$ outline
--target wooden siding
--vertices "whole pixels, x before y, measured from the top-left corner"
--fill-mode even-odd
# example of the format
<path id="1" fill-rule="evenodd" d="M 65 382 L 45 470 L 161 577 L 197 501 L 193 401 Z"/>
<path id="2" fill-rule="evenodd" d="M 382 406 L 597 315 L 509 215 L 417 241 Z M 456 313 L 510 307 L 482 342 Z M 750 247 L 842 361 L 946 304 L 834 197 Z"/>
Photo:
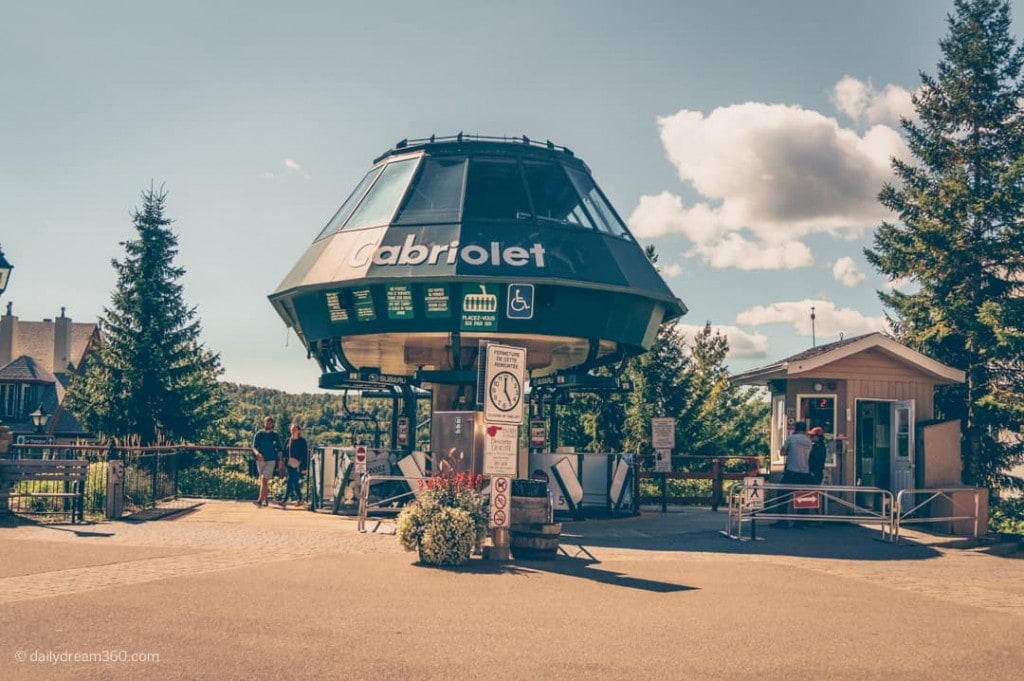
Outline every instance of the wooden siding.
<path id="1" fill-rule="evenodd" d="M 934 379 L 920 370 L 876 349 L 870 349 L 855 355 L 844 358 L 817 369 L 814 373 L 849 380 L 906 381 L 934 383 Z"/>

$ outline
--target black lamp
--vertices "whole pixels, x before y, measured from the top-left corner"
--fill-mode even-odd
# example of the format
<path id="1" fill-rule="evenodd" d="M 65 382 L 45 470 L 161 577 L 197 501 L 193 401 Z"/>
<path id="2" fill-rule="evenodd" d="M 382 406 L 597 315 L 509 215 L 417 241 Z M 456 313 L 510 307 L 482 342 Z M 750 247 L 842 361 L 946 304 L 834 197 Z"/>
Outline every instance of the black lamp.
<path id="1" fill-rule="evenodd" d="M 49 419 L 50 415 L 44 409 L 41 403 L 34 412 L 30 413 L 31 418 L 37 434 L 41 434 Z"/>
<path id="2" fill-rule="evenodd" d="M 6 259 L 1 248 L 0 249 L 0 295 L 4 292 L 7 286 L 10 275 L 13 267 Z"/>

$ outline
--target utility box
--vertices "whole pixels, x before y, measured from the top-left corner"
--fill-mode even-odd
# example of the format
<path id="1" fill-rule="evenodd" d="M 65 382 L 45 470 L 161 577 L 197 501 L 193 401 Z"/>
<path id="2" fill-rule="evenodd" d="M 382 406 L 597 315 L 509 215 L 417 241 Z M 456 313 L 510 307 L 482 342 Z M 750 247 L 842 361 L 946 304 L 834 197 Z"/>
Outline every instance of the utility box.
<path id="1" fill-rule="evenodd" d="M 434 454 L 431 471 L 433 475 L 445 473 L 469 473 L 474 475 L 483 473 L 484 425 L 482 413 L 473 411 L 453 411 L 449 412 L 435 412 L 432 417 L 431 449 Z"/>

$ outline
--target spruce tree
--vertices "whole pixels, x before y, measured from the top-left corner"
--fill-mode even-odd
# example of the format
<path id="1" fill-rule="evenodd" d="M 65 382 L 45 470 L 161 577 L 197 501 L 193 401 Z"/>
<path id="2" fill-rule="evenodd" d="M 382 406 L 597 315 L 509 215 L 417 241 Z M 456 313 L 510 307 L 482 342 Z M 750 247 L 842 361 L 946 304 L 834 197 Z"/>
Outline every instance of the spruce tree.
<path id="1" fill-rule="evenodd" d="M 216 420 L 224 416 L 227 407 L 216 380 L 221 371 L 219 356 L 202 346 L 196 308 L 186 306 L 179 281 L 186 271 L 172 262 L 177 254 L 177 237 L 169 227 L 172 221 L 164 217 L 166 193 L 151 188 L 142 194 L 142 208 L 131 214 L 138 237 L 123 243 L 125 259 L 111 261 L 118 275 L 111 302 L 101 319 L 101 341 L 81 380 L 73 382 L 66 403 L 85 426 L 97 434 L 121 439 L 136 438 L 143 445 L 176 441 L 195 441 L 211 431 Z"/>
<path id="2" fill-rule="evenodd" d="M 936 392 L 936 416 L 961 420 L 963 479 L 967 484 L 1021 484 L 1007 477 L 1007 467 L 1022 457 L 1020 441 L 1006 435 L 1019 432 L 1024 414 L 1022 283 L 1024 279 L 1024 123 L 1022 116 L 1022 49 L 1011 34 L 1010 5 L 1004 0 L 956 0 L 954 13 L 948 16 L 949 34 L 940 41 L 942 57 L 935 77 L 921 73 L 922 86 L 913 99 L 919 121 L 904 120 L 902 124 L 914 160 L 893 160 L 897 182 L 883 187 L 879 201 L 898 215 L 899 223 L 883 223 L 876 232 L 873 249 L 865 250 L 869 262 L 891 280 L 908 279 L 914 283 L 914 292 L 879 292 L 880 298 L 892 312 L 893 326 L 899 339 L 940 361 L 965 371 L 966 383 Z"/>

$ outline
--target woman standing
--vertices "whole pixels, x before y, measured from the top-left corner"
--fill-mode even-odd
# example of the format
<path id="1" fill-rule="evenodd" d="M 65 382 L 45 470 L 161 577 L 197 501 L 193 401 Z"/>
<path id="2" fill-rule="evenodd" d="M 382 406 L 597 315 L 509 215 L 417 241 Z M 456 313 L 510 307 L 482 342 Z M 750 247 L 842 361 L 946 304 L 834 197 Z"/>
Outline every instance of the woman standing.
<path id="1" fill-rule="evenodd" d="M 308 466 L 308 446 L 306 440 L 302 437 L 300 426 L 296 423 L 291 424 L 290 436 L 284 447 L 284 457 L 287 474 L 287 484 L 285 493 L 279 504 L 283 509 L 294 490 L 295 502 L 297 506 L 303 504 L 303 495 L 301 489 L 301 479 Z"/>

